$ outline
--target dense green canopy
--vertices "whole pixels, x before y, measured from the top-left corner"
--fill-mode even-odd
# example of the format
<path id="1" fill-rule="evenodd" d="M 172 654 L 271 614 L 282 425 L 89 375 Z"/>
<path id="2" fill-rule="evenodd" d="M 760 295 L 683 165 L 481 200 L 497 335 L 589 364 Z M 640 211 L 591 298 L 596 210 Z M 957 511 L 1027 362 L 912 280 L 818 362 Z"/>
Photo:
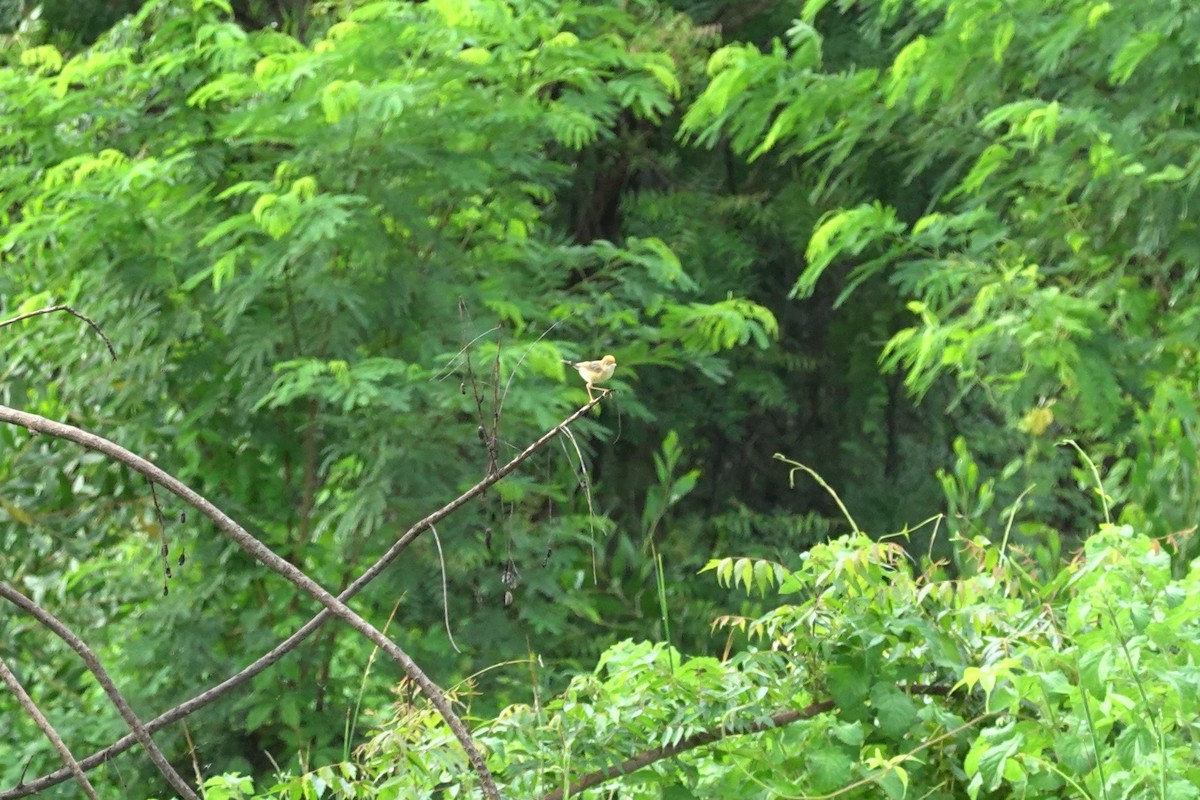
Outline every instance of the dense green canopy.
<path id="1" fill-rule="evenodd" d="M 564 362 L 615 356 L 611 393 L 516 468 L 426 530 L 351 603 L 457 699 L 504 791 L 522 797 L 552 792 L 632 758 L 620 797 L 765 796 L 1196 797 L 1195 748 L 1185 716 L 1197 695 L 1192 532 L 1199 518 L 1200 238 L 1189 210 L 1200 180 L 1197 116 L 1200 9 L 1172 0 L 1121 4 L 1083 0 L 874 0 L 781 4 L 464 0 L 291 3 L 157 0 L 135 7 L 0 2 L 0 313 L 4 348 L 0 403 L 105 436 L 175 475 L 332 593 L 346 588 L 414 524 L 489 475 L 589 400 L 584 384 Z M 320 610 L 180 499 L 96 452 L 10 424 L 0 427 L 0 576 L 84 637 L 145 720 L 238 672 Z M 237 773 L 286 795 L 349 780 L 333 797 L 413 797 L 479 790 L 443 719 L 405 684 L 365 637 L 331 623 L 273 666 L 155 737 L 186 780 L 214 778 L 209 797 L 239 797 Z M 1 605 L 0 656 L 80 759 L 129 730 L 79 659 L 17 607 Z M 14 697 L 0 694 L 0 794 L 59 767 L 62 759 Z M 137 748 L 90 775 L 98 787 L 140 798 L 169 791 Z M 46 796 L 77 796 L 69 781 Z"/>

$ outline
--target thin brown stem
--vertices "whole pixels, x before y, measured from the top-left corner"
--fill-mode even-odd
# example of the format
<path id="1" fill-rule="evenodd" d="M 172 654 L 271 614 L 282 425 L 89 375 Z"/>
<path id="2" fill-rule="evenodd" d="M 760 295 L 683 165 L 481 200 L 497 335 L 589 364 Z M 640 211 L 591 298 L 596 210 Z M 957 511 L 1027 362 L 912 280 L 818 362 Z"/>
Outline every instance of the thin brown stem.
<path id="1" fill-rule="evenodd" d="M 98 324 L 91 319 L 67 305 L 59 305 L 26 313 L 0 322 L 0 328 L 38 316 L 58 312 L 66 312 L 85 322 L 98 334 L 105 343 L 112 358 L 117 360 L 117 355 L 114 345 Z"/>
<path id="2" fill-rule="evenodd" d="M 150 734 L 112 680 L 98 659 L 84 641 L 76 635 L 52 614 L 39 606 L 7 583 L 0 581 L 0 596 L 24 610 L 61 639 L 79 655 L 143 747 L 151 760 L 176 791 L 187 800 L 199 800 L 197 795 L 168 762 L 152 739 Z"/>
<path id="3" fill-rule="evenodd" d="M 318 424 L 318 402 L 313 398 L 308 404 L 306 424 L 302 433 L 303 463 L 303 483 L 301 503 L 300 536 L 299 547 L 308 546 L 310 538 L 313 512 L 318 482 L 318 454 L 317 450 Z"/>
<path id="4" fill-rule="evenodd" d="M 18 702 L 44 733 L 64 762 L 89 800 L 100 800 L 79 764 L 59 734 L 44 715 L 2 658 L 0 656 L 0 677 L 16 697 Z"/>

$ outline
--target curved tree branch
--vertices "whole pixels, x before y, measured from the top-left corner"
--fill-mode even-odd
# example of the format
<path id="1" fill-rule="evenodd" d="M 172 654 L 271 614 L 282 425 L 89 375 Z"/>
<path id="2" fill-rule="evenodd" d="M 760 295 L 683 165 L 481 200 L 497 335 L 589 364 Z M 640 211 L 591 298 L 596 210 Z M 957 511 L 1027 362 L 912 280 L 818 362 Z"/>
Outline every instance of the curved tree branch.
<path id="1" fill-rule="evenodd" d="M 468 730 L 440 689 L 400 647 L 295 566 L 275 553 L 208 500 L 151 462 L 100 436 L 78 428 L 4 406 L 0 406 L 0 420 L 73 442 L 102 453 L 127 466 L 166 488 L 209 518 L 218 528 L 258 560 L 313 598 L 391 656 L 430 700 L 459 740 L 489 800 L 500 800 L 494 781 Z"/>
<path id="2" fill-rule="evenodd" d="M 6 684 L 16 697 L 19 703 L 44 733 L 60 756 L 86 796 L 91 800 L 99 800 L 97 794 L 77 761 L 61 737 L 41 711 L 4 660 L 0 656 L 0 679 Z"/>
<path id="3" fill-rule="evenodd" d="M 146 751 L 151 760 L 172 786 L 185 800 L 200 800 L 194 791 L 169 764 L 132 708 L 117 688 L 98 659 L 86 644 L 51 613 L 43 609 L 7 583 L 0 581 L 0 596 L 20 607 L 64 641 L 80 656 Z"/>
<path id="4" fill-rule="evenodd" d="M 673 745 L 647 749 L 619 763 L 587 774 L 571 782 L 566 791 L 560 788 L 542 795 L 539 800 L 562 800 L 566 797 L 574 797 L 589 788 L 633 772 L 654 763 L 729 737 L 759 733 L 811 718 L 833 709 L 836 705 L 832 699 L 811 703 L 803 709 L 793 709 L 777 713 L 767 720 L 738 728 L 724 725 L 685 737 Z M 950 693 L 951 687 L 943 685 L 915 685 L 905 688 L 910 694 L 930 696 L 944 696 Z"/>
<path id="5" fill-rule="evenodd" d="M 447 504 L 411 526 L 377 561 L 336 597 L 340 602 L 347 602 L 386 569 L 408 545 L 424 532 L 479 495 L 512 472 L 522 463 L 593 408 L 602 398 L 597 398 L 579 409 L 540 437 L 519 454 Z M 305 640 L 332 618 L 333 613 L 326 607 L 285 640 L 235 675 L 149 721 L 146 728 L 156 731 L 204 707 L 264 671 Z M 64 768 L 28 783 L 0 793 L 0 800 L 9 800 L 30 795 L 69 779 L 70 773 Z M 106 748 L 90 755 L 79 762 L 84 769 L 90 769 L 109 760 L 133 746 L 137 739 L 128 734 Z M 0 421 L 6 421 L 0 405 Z"/>
<path id="6" fill-rule="evenodd" d="M 113 343 L 98 324 L 91 319 L 67 305 L 59 305 L 26 313 L 0 322 L 0 328 L 28 319 L 38 316 L 62 311 L 72 315 L 86 323 L 99 335 L 106 345 L 111 356 L 116 361 L 117 354 Z"/>

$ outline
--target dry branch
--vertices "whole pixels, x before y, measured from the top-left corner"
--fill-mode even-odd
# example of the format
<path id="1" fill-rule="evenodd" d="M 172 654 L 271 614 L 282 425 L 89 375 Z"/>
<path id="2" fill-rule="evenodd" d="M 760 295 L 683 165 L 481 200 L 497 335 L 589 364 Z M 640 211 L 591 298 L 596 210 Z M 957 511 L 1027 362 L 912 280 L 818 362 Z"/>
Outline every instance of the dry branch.
<path id="1" fill-rule="evenodd" d="M 65 312 L 74 316 L 89 325 L 101 338 L 105 343 L 112 358 L 117 360 L 117 354 L 113 343 L 98 324 L 91 319 L 67 305 L 59 305 L 26 313 L 0 322 L 0 328 L 35 317 L 57 312 Z"/>
<path id="2" fill-rule="evenodd" d="M 599 397 L 583 406 L 556 426 L 545 433 L 502 467 L 491 472 L 476 484 L 442 507 L 411 526 L 375 563 L 338 595 L 338 601 L 347 602 L 386 569 L 408 545 L 424 532 L 479 495 L 512 472 L 536 452 L 589 411 L 599 402 Z M 332 618 L 332 612 L 325 608 L 277 646 L 238 673 L 148 722 L 146 727 L 153 733 L 211 703 L 264 671 L 305 640 Z M 65 768 L 0 793 L 0 800 L 11 800 L 33 794 L 70 778 L 70 774 Z M 79 762 L 84 769 L 90 769 L 109 760 L 133 746 L 137 739 L 127 735 L 111 745 L 90 755 Z M 0 406 L 0 421 L 12 421 L 4 416 L 5 407 Z"/>
<path id="3" fill-rule="evenodd" d="M 23 609 L 65 642 L 79 655 L 146 751 L 151 760 L 172 786 L 186 800 L 200 800 L 190 787 L 169 764 L 132 708 L 117 688 L 98 659 L 84 641 L 76 635 L 52 614 L 39 606 L 5 582 L 0 582 L 0 596 Z"/>
<path id="4" fill-rule="evenodd" d="M 89 800 L 99 800 L 97 794 L 77 761 L 57 731 L 41 711 L 4 660 L 0 657 L 0 677 L 16 697 L 19 703 L 44 733 L 64 762 Z"/>
<path id="5" fill-rule="evenodd" d="M 206 516 L 223 532 L 258 560 L 317 601 L 379 647 L 401 665 L 405 673 L 430 700 L 459 740 L 480 780 L 485 796 L 493 800 L 500 800 L 494 781 L 469 732 L 440 689 L 400 647 L 299 569 L 278 555 L 208 500 L 151 462 L 104 438 L 87 431 L 4 406 L 0 406 L 0 420 L 73 442 L 101 453 L 131 468 L 172 492 Z"/>

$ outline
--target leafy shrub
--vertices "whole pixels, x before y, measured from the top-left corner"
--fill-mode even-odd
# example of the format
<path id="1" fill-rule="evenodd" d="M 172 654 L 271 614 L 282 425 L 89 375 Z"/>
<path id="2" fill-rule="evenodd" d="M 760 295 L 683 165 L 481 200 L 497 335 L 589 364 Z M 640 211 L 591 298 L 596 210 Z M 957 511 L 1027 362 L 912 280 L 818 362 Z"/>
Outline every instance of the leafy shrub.
<path id="1" fill-rule="evenodd" d="M 1185 798 L 1198 796 L 1200 754 L 1193 713 L 1200 696 L 1200 570 L 1173 579 L 1168 555 L 1157 542 L 1124 527 L 1105 525 L 1058 572 L 1036 579 L 1030 561 L 1016 557 L 982 538 L 959 544 L 975 561 L 971 577 L 947 578 L 935 563 L 918 572 L 902 547 L 856 534 L 817 546 L 793 565 L 729 557 L 706 566 L 729 589 L 768 593 L 783 603 L 755 618 L 729 616 L 716 620 L 715 631 L 735 634 L 726 657 L 689 657 L 663 644 L 624 641 L 608 649 L 590 674 L 578 676 L 559 695 L 507 708 L 477 728 L 491 766 L 512 796 L 550 798 L 605 783 L 602 795 L 626 798 L 803 796 L 972 798 L 991 797 Z M 258 797 L 413 797 L 470 795 L 466 764 L 434 712 L 406 693 L 353 761 L 282 781 Z"/>

